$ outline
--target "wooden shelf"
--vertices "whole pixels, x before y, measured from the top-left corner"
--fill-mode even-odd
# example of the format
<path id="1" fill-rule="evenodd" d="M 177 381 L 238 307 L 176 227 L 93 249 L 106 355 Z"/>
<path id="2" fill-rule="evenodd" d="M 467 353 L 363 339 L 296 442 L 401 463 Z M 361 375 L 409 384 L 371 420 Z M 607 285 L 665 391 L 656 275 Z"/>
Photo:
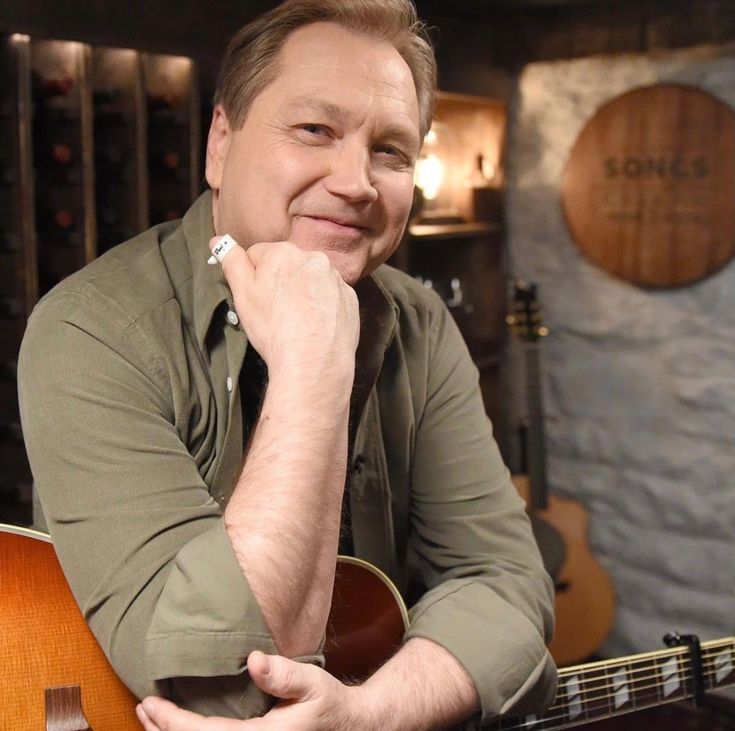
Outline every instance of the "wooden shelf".
<path id="1" fill-rule="evenodd" d="M 500 232 L 501 227 L 499 223 L 468 222 L 467 223 L 445 224 L 432 224 L 418 223 L 409 225 L 408 229 L 408 233 L 411 237 L 419 239 L 455 239 L 475 237 L 481 235 Z"/>

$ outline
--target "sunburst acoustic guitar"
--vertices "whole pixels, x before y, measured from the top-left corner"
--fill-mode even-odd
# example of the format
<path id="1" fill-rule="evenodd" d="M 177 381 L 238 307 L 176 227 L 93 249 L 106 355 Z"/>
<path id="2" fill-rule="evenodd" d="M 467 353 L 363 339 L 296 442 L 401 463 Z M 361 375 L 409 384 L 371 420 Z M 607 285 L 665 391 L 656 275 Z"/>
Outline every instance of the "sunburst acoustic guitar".
<path id="1" fill-rule="evenodd" d="M 7 731 L 141 731 L 133 710 L 137 701 L 117 677 L 85 623 L 67 585 L 48 536 L 22 528 L 0 525 L 0 671 L 4 680 L 0 687 L 0 729 Z M 653 652 L 561 669 L 557 700 L 546 711 L 518 718 L 500 718 L 487 728 L 496 731 L 544 730 L 554 731 L 680 700 L 735 684 L 735 637 L 703 643 L 695 654 L 691 646 L 677 646 Z M 360 679 L 370 674 L 400 646 L 409 616 L 396 589 L 380 570 L 361 560 L 340 558 L 325 649 L 327 669 L 338 677 Z"/>
<path id="2" fill-rule="evenodd" d="M 508 319 L 523 348 L 526 382 L 527 419 L 521 434 L 526 474 L 513 475 L 513 481 L 527 505 L 528 512 L 551 525 L 561 536 L 565 549 L 565 557 L 556 576 L 555 612 L 556 616 L 555 632 L 549 647 L 558 665 L 566 665 L 589 658 L 599 649 L 613 625 L 615 601 L 613 585 L 609 575 L 591 552 L 588 543 L 588 516 L 583 506 L 578 502 L 550 494 L 547 482 L 539 342 L 549 332 L 543 324 L 535 286 L 518 281 L 515 286 L 511 314 Z"/>

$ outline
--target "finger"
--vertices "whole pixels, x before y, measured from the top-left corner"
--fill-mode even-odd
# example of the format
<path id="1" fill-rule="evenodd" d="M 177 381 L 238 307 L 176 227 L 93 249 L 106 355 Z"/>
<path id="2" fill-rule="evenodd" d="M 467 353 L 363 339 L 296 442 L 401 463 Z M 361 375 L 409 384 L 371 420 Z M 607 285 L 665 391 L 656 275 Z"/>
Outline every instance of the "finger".
<path id="1" fill-rule="evenodd" d="M 266 655 L 258 650 L 249 654 L 247 665 L 252 681 L 263 691 L 280 699 L 293 700 L 305 700 L 311 695 L 320 679 L 321 670 L 310 665 L 293 661 L 278 655 Z"/>
<path id="2" fill-rule="evenodd" d="M 154 724 L 143 709 L 142 705 L 138 704 L 136 707 L 136 715 L 141 724 L 146 731 L 161 731 L 159 727 Z"/>
<path id="3" fill-rule="evenodd" d="M 247 251 L 237 244 L 232 237 L 226 235 L 221 237 L 217 236 L 210 239 L 209 246 L 213 253 L 208 262 L 221 265 L 225 278 L 233 291 L 240 291 L 240 287 L 247 287 L 252 281 L 255 275 L 255 269 L 252 261 Z"/>
<path id="4" fill-rule="evenodd" d="M 209 244 L 212 254 L 208 260 L 208 264 L 213 265 L 218 262 L 221 263 L 228 252 L 238 244 L 229 234 L 226 234 L 221 237 L 214 237 L 211 239 Z"/>
<path id="5" fill-rule="evenodd" d="M 149 720 L 150 726 L 143 725 L 146 731 L 241 731 L 246 727 L 243 722 L 232 719 L 218 718 L 205 718 L 197 714 L 179 708 L 171 702 L 159 697 L 151 696 L 144 699 L 140 705 L 144 715 Z"/>

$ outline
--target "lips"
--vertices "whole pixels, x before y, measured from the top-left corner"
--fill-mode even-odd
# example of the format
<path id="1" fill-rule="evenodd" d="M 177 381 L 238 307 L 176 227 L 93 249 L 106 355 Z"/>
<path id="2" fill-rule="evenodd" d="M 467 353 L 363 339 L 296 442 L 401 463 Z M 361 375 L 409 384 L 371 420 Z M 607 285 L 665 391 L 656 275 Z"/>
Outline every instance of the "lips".
<path id="1" fill-rule="evenodd" d="M 302 217 L 327 225 L 331 225 L 346 229 L 356 229 L 362 231 L 367 230 L 368 226 L 363 221 L 347 218 L 343 218 L 338 216 L 322 215 L 305 215 Z"/>

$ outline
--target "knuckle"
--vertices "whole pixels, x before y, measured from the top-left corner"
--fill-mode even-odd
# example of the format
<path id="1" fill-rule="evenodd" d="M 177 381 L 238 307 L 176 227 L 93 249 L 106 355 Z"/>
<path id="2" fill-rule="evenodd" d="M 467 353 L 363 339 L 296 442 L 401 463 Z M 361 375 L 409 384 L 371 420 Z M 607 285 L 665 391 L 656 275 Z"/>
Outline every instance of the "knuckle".
<path id="1" fill-rule="evenodd" d="M 320 251 L 308 251 L 307 256 L 308 260 L 316 267 L 322 268 L 326 268 L 330 266 L 329 258 L 324 252 Z"/>

